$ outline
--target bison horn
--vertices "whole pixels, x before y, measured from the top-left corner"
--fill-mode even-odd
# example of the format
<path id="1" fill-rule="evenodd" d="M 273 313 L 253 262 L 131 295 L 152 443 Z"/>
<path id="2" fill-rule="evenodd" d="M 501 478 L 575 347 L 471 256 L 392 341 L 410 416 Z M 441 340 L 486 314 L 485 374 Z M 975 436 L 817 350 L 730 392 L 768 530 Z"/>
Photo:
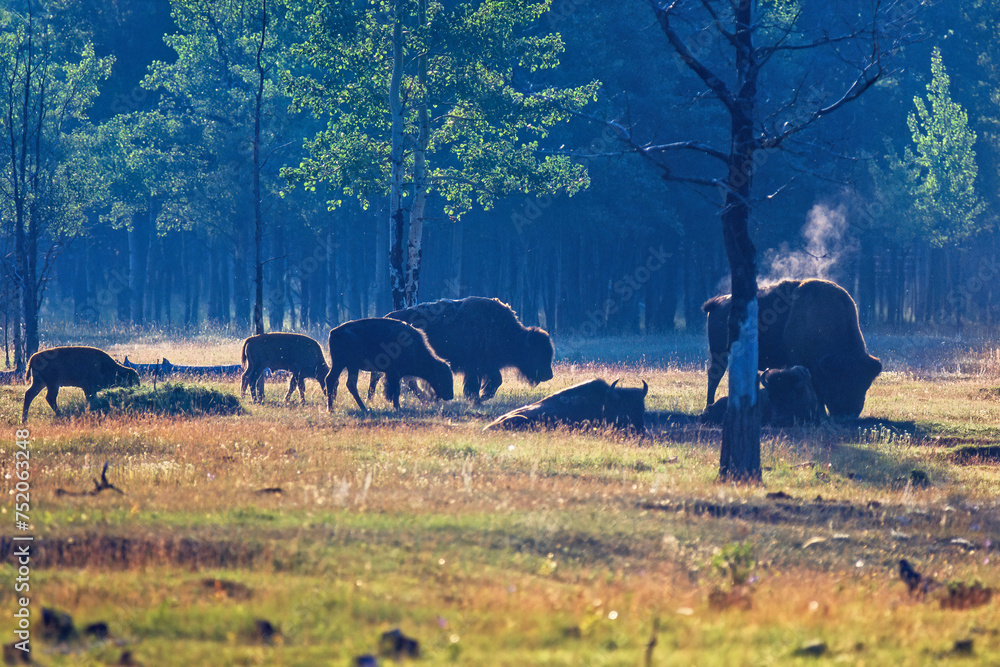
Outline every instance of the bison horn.
<path id="1" fill-rule="evenodd" d="M 616 379 L 612 384 L 610 388 L 611 389 L 613 390 L 620 381 L 620 377 L 619 379 Z"/>
<path id="2" fill-rule="evenodd" d="M 643 387 L 643 397 L 644 399 L 648 392 L 648 385 L 644 380 L 642 381 Z"/>

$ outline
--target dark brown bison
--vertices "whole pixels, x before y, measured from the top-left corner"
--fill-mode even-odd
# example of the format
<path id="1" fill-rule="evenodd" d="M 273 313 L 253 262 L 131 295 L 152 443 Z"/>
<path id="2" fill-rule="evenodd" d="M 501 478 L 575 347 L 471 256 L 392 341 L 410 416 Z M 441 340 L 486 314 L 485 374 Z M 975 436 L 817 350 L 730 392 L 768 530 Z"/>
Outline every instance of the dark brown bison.
<path id="1" fill-rule="evenodd" d="M 329 410 L 332 411 L 341 372 L 346 368 L 348 372 L 346 386 L 363 412 L 368 412 L 357 391 L 358 372 L 363 371 L 386 374 L 385 397 L 399 409 L 400 382 L 403 377 L 416 377 L 427 381 L 439 399 L 448 400 L 454 398 L 452 373 L 447 364 L 435 354 L 422 331 L 395 319 L 369 318 L 347 322 L 331 330 L 329 337 L 329 348 L 331 359 L 330 371 L 325 380 Z"/>
<path id="2" fill-rule="evenodd" d="M 31 384 L 25 393 L 22 416 L 22 423 L 26 421 L 30 404 L 43 387 L 47 389 L 46 400 L 58 416 L 57 396 L 61 387 L 68 386 L 82 389 L 89 404 L 97 391 L 117 386 L 135 386 L 141 383 L 137 372 L 118 363 L 105 352 L 97 348 L 81 346 L 67 346 L 47 349 L 33 354 L 29 360 L 25 380 L 31 380 Z"/>
<path id="3" fill-rule="evenodd" d="M 252 401 L 263 401 L 264 397 L 262 380 L 265 369 L 290 371 L 291 375 L 287 392 L 284 399 L 287 404 L 297 386 L 301 401 L 305 404 L 304 381 L 306 377 L 316 379 L 325 392 L 326 377 L 329 373 L 329 368 L 324 357 L 320 344 L 309 336 L 295 333 L 274 332 L 248 337 L 244 343 L 241 356 L 243 372 L 241 382 L 241 396 L 245 396 L 247 386 L 251 389 Z"/>
<path id="4" fill-rule="evenodd" d="M 769 369 L 760 374 L 760 382 L 767 395 L 770 406 L 769 423 L 776 425 L 807 424 L 817 423 L 822 413 L 822 409 L 812 383 L 811 374 L 805 366 L 798 365 L 783 369 Z"/>
<path id="5" fill-rule="evenodd" d="M 472 296 L 456 300 L 446 299 L 421 304 L 389 313 L 386 317 L 406 322 L 424 331 L 434 351 L 449 363 L 454 372 L 464 374 L 464 394 L 470 400 L 477 402 L 493 398 L 502 383 L 501 369 L 514 368 L 532 385 L 552 379 L 553 346 L 548 333 L 537 327 L 523 327 L 510 307 L 497 299 Z M 378 377 L 373 374 L 369 390 L 369 397 L 373 396 Z"/>
<path id="6" fill-rule="evenodd" d="M 863 408 L 867 390 L 882 369 L 880 360 L 869 355 L 859 325 L 856 304 L 846 290 L 827 280 L 788 280 L 758 289 L 759 370 L 804 365 L 810 372 L 817 397 L 832 417 L 856 418 Z M 708 317 L 707 325 L 710 353 L 706 406 L 712 405 L 716 389 L 728 365 L 728 323 L 730 295 L 713 297 L 702 306 Z"/>
<path id="7" fill-rule="evenodd" d="M 594 379 L 557 392 L 539 401 L 506 413 L 487 426 L 484 430 L 525 428 L 535 425 L 552 425 L 559 424 L 574 425 L 582 423 L 611 425 L 620 429 L 628 428 L 644 433 L 645 397 L 648 392 L 648 386 L 644 381 L 642 388 L 619 388 L 617 380 L 610 385 L 602 379 Z"/>
<path id="8" fill-rule="evenodd" d="M 768 424 L 779 426 L 816 423 L 820 418 L 822 410 L 811 382 L 811 375 L 805 366 L 794 366 L 786 369 L 769 369 L 759 374 L 758 397 L 762 424 Z M 720 424 L 724 421 L 725 413 L 728 407 L 728 397 L 724 396 L 708 406 L 700 416 L 702 423 Z"/>

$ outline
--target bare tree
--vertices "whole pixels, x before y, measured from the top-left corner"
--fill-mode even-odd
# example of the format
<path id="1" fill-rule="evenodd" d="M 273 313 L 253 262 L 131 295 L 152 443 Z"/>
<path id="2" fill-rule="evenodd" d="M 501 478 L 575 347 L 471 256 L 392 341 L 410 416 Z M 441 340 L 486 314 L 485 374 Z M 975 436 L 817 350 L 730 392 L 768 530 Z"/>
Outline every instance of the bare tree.
<path id="1" fill-rule="evenodd" d="M 823 6 L 827 16 L 805 15 L 803 5 L 775 3 L 762 10 L 755 0 L 647 0 L 672 51 L 706 88 L 697 95 L 721 106 L 729 120 L 729 131 L 711 137 L 658 144 L 640 143 L 629 123 L 612 123 L 622 139 L 659 169 L 666 180 L 713 188 L 720 194 L 722 232 L 731 272 L 732 300 L 729 322 L 729 403 L 724 423 L 720 462 L 720 479 L 727 481 L 759 481 L 761 476 L 760 451 L 760 420 L 757 399 L 758 330 L 756 251 L 749 226 L 756 202 L 753 190 L 754 176 L 771 151 L 782 149 L 797 135 L 856 100 L 890 72 L 889 61 L 906 41 L 907 27 L 919 2 L 898 3 L 873 0 L 849 21 L 838 14 L 837 5 Z M 725 169 L 722 176 L 701 175 L 684 170 L 678 156 L 692 153 L 710 158 Z M 783 76 L 770 78 L 769 88 L 761 92 L 762 72 L 779 60 L 785 60 Z M 721 134 L 728 139 L 728 147 L 721 148 L 711 142 Z M 816 73 L 809 69 L 819 63 Z"/>

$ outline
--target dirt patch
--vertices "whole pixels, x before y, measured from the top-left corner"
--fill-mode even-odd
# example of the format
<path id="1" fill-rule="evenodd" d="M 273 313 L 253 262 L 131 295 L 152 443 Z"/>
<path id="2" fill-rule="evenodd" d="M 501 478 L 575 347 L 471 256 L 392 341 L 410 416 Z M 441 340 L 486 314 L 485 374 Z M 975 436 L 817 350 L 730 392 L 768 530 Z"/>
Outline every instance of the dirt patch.
<path id="1" fill-rule="evenodd" d="M 84 534 L 78 536 L 36 540 L 31 547 L 31 559 L 33 566 L 41 568 L 83 568 L 88 567 L 117 570 L 159 565 L 169 563 L 193 569 L 232 568 L 248 568 L 270 559 L 274 555 L 262 546 L 244 543 L 173 537 L 153 538 L 133 538 L 118 536 Z M 7 536 L 0 536 L 0 560 L 9 560 L 17 543 Z"/>
<path id="2" fill-rule="evenodd" d="M 724 519 L 738 519 L 753 522 L 777 525 L 786 524 L 805 526 L 821 526 L 833 523 L 837 525 L 849 525 L 857 529 L 881 530 L 889 527 L 906 526 L 908 530 L 927 529 L 941 525 L 942 513 L 919 510 L 901 505 L 886 505 L 873 500 L 863 505 L 842 501 L 826 500 L 819 496 L 811 500 L 799 500 L 782 491 L 770 493 L 766 500 L 757 502 L 734 502 L 730 503 L 685 499 L 641 504 L 642 509 L 682 513 Z M 957 518 L 951 517 L 950 522 L 957 522 Z M 968 520 L 963 516 L 962 524 Z"/>
<path id="3" fill-rule="evenodd" d="M 982 445 L 972 444 L 957 448 L 951 452 L 950 458 L 953 462 L 961 464 L 975 464 L 996 463 L 1000 462 L 1000 445 L 996 444 L 988 445 Z"/>

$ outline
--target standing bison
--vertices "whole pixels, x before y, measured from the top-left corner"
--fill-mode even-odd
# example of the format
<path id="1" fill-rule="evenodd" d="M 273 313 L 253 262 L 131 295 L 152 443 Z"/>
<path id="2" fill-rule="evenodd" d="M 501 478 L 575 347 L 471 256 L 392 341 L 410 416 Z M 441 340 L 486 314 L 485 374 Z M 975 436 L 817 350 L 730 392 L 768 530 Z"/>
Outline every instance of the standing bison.
<path id="1" fill-rule="evenodd" d="M 43 388 L 47 389 L 46 400 L 56 414 L 60 414 L 57 404 L 57 395 L 61 387 L 68 386 L 82 389 L 89 405 L 96 391 L 118 386 L 135 386 L 141 383 L 137 372 L 118 363 L 105 352 L 97 348 L 81 346 L 67 346 L 47 349 L 33 354 L 29 360 L 25 380 L 32 380 L 24 396 L 22 423 L 26 421 L 31 402 Z"/>
<path id="2" fill-rule="evenodd" d="M 648 385 L 643 381 L 643 388 L 619 388 L 617 380 L 610 385 L 602 379 L 593 379 L 555 393 L 537 402 L 503 414 L 483 430 L 505 429 L 509 430 L 525 428 L 535 425 L 550 425 L 559 424 L 574 425 L 583 423 L 610 425 L 620 429 L 630 429 L 644 433 L 645 397 L 648 392 Z"/>
<path id="3" fill-rule="evenodd" d="M 807 280 L 788 280 L 758 289 L 759 369 L 780 368 L 801 365 L 809 370 L 818 400 L 833 417 L 857 418 L 863 408 L 867 390 L 882 369 L 881 362 L 868 354 L 859 324 L 856 304 L 846 290 L 830 281 L 811 279 Z M 702 306 L 708 317 L 707 325 L 710 353 L 707 405 L 712 405 L 716 389 L 728 365 L 728 320 L 730 308 L 730 295 L 713 297 Z"/>
<path id="4" fill-rule="evenodd" d="M 292 374 L 284 401 L 288 402 L 297 386 L 303 404 L 305 403 L 304 388 L 304 378 L 315 378 L 325 392 L 325 383 L 329 370 L 319 343 L 308 336 L 295 333 L 274 332 L 252 336 L 246 339 L 243 346 L 241 359 L 243 370 L 241 385 L 241 396 L 245 396 L 247 386 L 251 388 L 251 396 L 254 401 L 263 401 L 263 382 L 259 382 L 265 369 L 288 371 Z"/>
<path id="5" fill-rule="evenodd" d="M 348 372 L 346 386 L 363 412 L 368 412 L 357 391 L 358 372 L 385 373 L 385 397 L 399 409 L 400 382 L 403 377 L 415 377 L 428 381 L 438 398 L 450 400 L 454 397 L 452 372 L 444 361 L 434 353 L 422 331 L 396 319 L 368 318 L 345 323 L 331 330 L 329 337 L 329 348 L 331 359 L 330 371 L 325 380 L 328 403 L 328 409 L 332 411 L 341 372 L 346 368 Z"/>
<path id="6" fill-rule="evenodd" d="M 416 305 L 389 313 L 386 317 L 406 322 L 424 331 L 434 351 L 451 365 L 452 371 L 464 374 L 464 395 L 470 400 L 476 402 L 488 400 L 494 396 L 502 383 L 501 369 L 514 368 L 532 385 L 552 379 L 553 346 L 548 333 L 537 327 L 523 327 L 510 307 L 497 299 L 472 296 L 456 300 L 446 299 Z M 373 375 L 369 389 L 369 397 L 374 393 L 378 375 Z"/>

